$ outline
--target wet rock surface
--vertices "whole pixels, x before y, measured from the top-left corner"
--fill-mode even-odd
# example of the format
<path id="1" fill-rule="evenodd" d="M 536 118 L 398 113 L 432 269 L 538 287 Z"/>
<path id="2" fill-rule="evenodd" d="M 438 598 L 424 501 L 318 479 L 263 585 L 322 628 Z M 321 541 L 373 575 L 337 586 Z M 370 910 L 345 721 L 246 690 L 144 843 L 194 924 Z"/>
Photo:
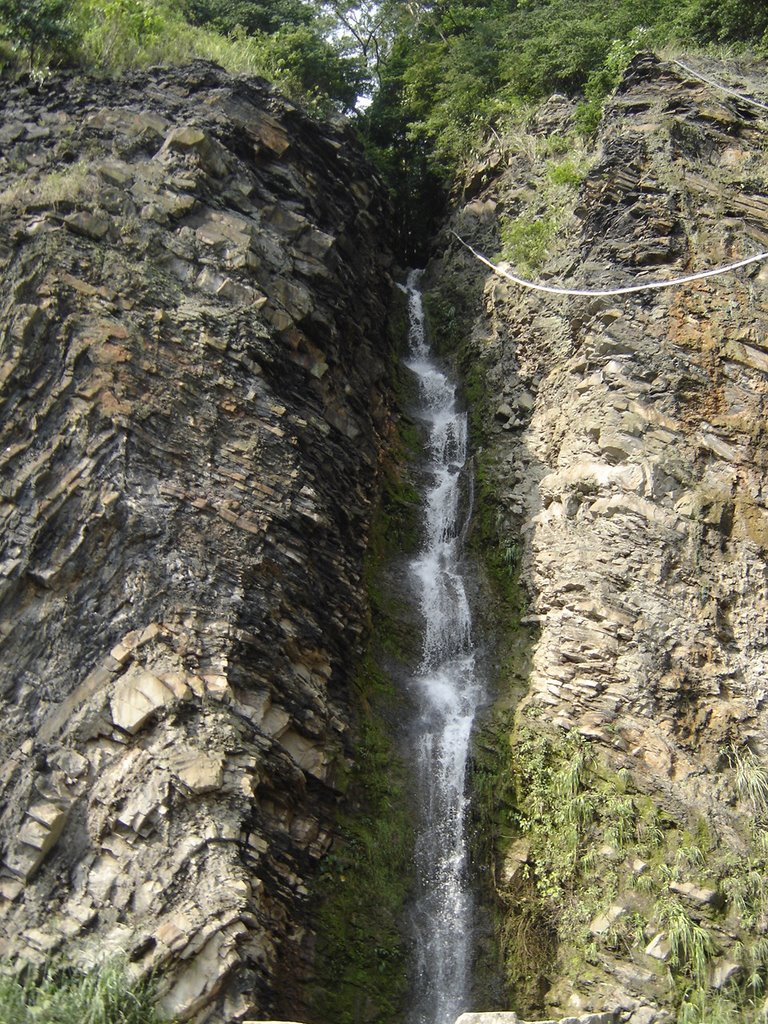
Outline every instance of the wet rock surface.
<path id="1" fill-rule="evenodd" d="M 763 911 L 745 914 L 735 894 L 746 865 L 761 872 L 751 824 L 765 812 L 737 780 L 738 757 L 759 765 L 768 758 L 766 695 L 768 576 L 765 419 L 768 388 L 768 265 L 761 263 L 727 276 L 629 297 L 578 299 L 535 295 L 487 273 L 447 235 L 426 279 L 434 284 L 456 274 L 469 287 L 485 279 L 483 310 L 464 358 L 489 394 L 481 456 L 490 477 L 504 536 L 519 542 L 522 581 L 531 599 L 526 622 L 536 631 L 529 688 L 518 716 L 532 730 L 582 734 L 608 772 L 628 772 L 637 807 L 646 796 L 661 810 L 663 845 L 685 829 L 707 833 L 696 861 L 667 850 L 669 883 L 663 896 L 713 936 L 709 985 L 719 989 L 733 964 L 766 928 Z M 691 77 L 675 65 L 644 55 L 635 59 L 600 125 L 598 153 L 578 192 L 573 214 L 537 279 L 576 288 L 607 288 L 684 275 L 737 260 L 768 248 L 768 183 L 764 171 L 764 113 Z M 601 946 L 598 936 L 616 932 L 613 881 L 598 906 L 592 959 L 579 978 L 562 947 L 547 974 L 549 1010 L 580 1013 L 618 1006 L 634 1020 L 661 1020 L 677 997 L 655 965 L 670 960 L 670 943 L 647 896 L 627 898 L 639 938 Z M 499 251 L 498 219 L 502 211 L 536 213 L 529 157 L 516 153 L 477 166 L 470 193 L 452 220 L 457 230 L 489 255 Z M 571 129 L 572 108 L 558 99 L 534 129 L 544 139 Z M 649 865 L 636 872 L 630 850 L 595 852 L 595 856 L 627 863 L 610 876 L 629 889 Z M 744 82 L 764 98 L 767 80 L 764 66 L 754 65 Z"/>
<path id="2" fill-rule="evenodd" d="M 183 1020 L 229 1021 L 297 1009 L 298 990 L 310 962 L 313 936 L 302 914 L 308 882 L 326 850 L 349 759 L 350 675 L 367 622 L 360 572 L 382 444 L 389 430 L 387 306 L 392 283 L 382 245 L 380 188 L 348 132 L 314 123 L 258 80 L 233 78 L 202 62 L 180 70 L 153 70 L 112 82 L 63 77 L 3 91 L 0 133 L 0 517 L 0 691 L 3 700 L 0 913 L 3 956 L 36 962 L 58 953 L 84 964 L 109 951 L 125 951 L 140 970 L 161 972 L 161 1008 Z"/>

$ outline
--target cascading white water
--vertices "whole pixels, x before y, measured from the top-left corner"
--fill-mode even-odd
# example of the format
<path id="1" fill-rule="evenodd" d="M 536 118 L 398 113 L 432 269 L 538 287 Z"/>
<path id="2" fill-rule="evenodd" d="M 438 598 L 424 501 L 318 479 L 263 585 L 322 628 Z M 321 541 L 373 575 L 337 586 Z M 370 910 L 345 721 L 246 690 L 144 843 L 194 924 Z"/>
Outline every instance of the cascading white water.
<path id="1" fill-rule="evenodd" d="M 467 457 L 467 415 L 457 410 L 455 387 L 432 359 L 426 339 L 418 272 L 411 272 L 407 286 L 410 326 L 410 356 L 406 364 L 417 376 L 421 398 L 417 414 L 428 431 L 423 547 L 410 566 L 412 582 L 419 596 L 425 631 L 421 664 L 412 684 L 418 715 L 413 734 L 420 788 L 420 826 L 416 848 L 419 894 L 413 915 L 418 962 L 413 1024 L 451 1024 L 466 1007 L 468 997 L 473 908 L 466 877 L 467 858 L 465 777 L 473 719 L 482 696 L 473 647 L 470 612 L 462 571 L 461 472 Z"/>

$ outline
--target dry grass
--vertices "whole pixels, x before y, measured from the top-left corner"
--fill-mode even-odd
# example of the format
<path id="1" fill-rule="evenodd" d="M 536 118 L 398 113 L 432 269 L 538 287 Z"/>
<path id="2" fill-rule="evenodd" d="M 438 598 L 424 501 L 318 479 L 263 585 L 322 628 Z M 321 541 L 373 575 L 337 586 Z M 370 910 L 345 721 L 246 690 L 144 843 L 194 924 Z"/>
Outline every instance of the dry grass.
<path id="1" fill-rule="evenodd" d="M 91 198 L 96 194 L 97 182 L 88 162 L 84 160 L 80 160 L 75 163 L 62 168 L 41 173 L 31 171 L 24 174 L 12 185 L 0 192 L 0 210 L 24 209 L 36 206 L 56 206 L 62 203 L 72 203 Z"/>

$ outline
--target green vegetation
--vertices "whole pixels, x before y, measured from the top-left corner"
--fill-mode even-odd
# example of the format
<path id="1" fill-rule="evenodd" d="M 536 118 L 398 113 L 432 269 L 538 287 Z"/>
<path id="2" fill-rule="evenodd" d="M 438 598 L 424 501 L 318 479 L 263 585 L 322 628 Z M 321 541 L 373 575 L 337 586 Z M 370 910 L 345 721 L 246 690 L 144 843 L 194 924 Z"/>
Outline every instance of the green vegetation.
<path id="1" fill-rule="evenodd" d="M 367 651 L 353 681 L 356 716 L 353 764 L 346 783 L 345 809 L 338 815 L 335 842 L 322 864 L 315 894 L 315 928 L 317 935 L 316 981 L 308 997 L 317 1019 L 337 1021 L 341 1024 L 384 1024 L 401 1018 L 410 978 L 403 915 L 412 887 L 414 831 L 407 770 L 393 742 L 403 697 L 393 681 L 395 670 L 416 657 L 420 640 L 408 609 L 394 592 L 387 575 L 392 558 L 416 549 L 420 525 L 420 500 L 409 478 L 410 464 L 420 450 L 420 441 L 412 424 L 403 417 L 385 465 L 379 507 L 372 526 L 364 574 L 371 607 L 371 629 Z M 396 302 L 390 327 L 396 347 L 402 347 L 407 325 L 405 301 Z M 405 375 L 395 377 L 403 406 L 407 401 Z"/>
<path id="2" fill-rule="evenodd" d="M 459 171 L 492 135 L 501 140 L 524 121 L 531 106 L 554 91 L 582 97 L 576 121 L 582 133 L 594 132 L 606 98 L 637 51 L 665 45 L 680 47 L 723 45 L 768 50 L 768 10 L 762 0 L 591 0 L 420 0 L 406 4 L 396 0 L 145 0 L 0 0 L 0 68 L 75 66 L 103 72 L 158 63 L 180 63 L 198 56 L 216 61 L 228 69 L 262 74 L 318 113 L 353 109 L 360 94 L 372 96 L 369 108 L 357 117 L 358 126 L 396 198 L 395 229 L 404 255 L 418 258 Z M 569 184 L 565 167 L 552 183 Z M 540 238 L 528 241 L 535 250 Z"/>
<path id="3" fill-rule="evenodd" d="M 556 91 L 583 98 L 577 120 L 582 133 L 594 132 L 606 96 L 615 88 L 630 60 L 638 51 L 666 45 L 687 47 L 723 44 L 768 47 L 768 11 L 758 0 L 619 0 L 608 5 L 601 0 L 528 0 L 514 4 L 504 0 L 438 0 L 430 3 L 408 4 L 414 15 L 398 26 L 379 76 L 381 83 L 363 124 L 373 152 L 388 175 L 398 200 L 401 243 L 405 251 L 419 255 L 420 236 L 440 214 L 442 196 L 453 186 L 459 172 L 493 136 L 503 141 L 525 118 L 530 106 Z"/>
<path id="4" fill-rule="evenodd" d="M 481 284 L 477 281 L 467 282 L 459 279 L 458 275 L 442 274 L 438 286 L 424 290 L 423 297 L 426 329 L 433 349 L 439 356 L 455 358 L 463 362 L 467 354 L 466 342 L 481 299 Z"/>
<path id="5" fill-rule="evenodd" d="M 578 734 L 554 730 L 532 713 L 497 712 L 493 741 L 480 749 L 479 810 L 482 822 L 490 821 L 495 841 L 497 931 L 505 958 L 510 996 L 515 1005 L 534 1012 L 540 1009 L 548 971 L 566 979 L 576 990 L 593 982 L 601 965 L 616 955 L 631 958 L 659 935 L 668 947 L 666 967 L 659 961 L 655 984 L 663 999 L 678 1005 L 677 1024 L 721 1022 L 753 1024 L 768 981 L 768 944 L 756 925 L 768 910 L 763 881 L 766 870 L 766 843 L 762 824 L 754 818 L 746 855 L 722 850 L 702 820 L 688 828 L 665 813 L 652 799 L 635 791 L 629 772 L 608 770 L 593 744 Z M 739 935 L 726 955 L 741 967 L 720 991 L 710 988 L 714 962 L 724 952 L 723 935 Z M 691 901 L 681 893 L 688 882 L 721 894 L 712 903 Z M 745 805 L 751 801 L 752 789 L 742 789 L 737 766 L 732 777 Z"/>
<path id="6" fill-rule="evenodd" d="M 31 173 L 21 175 L 12 186 L 0 192 L 0 209 L 23 203 L 26 208 L 39 204 L 56 208 L 58 204 L 87 199 L 97 193 L 97 181 L 91 164 L 86 160 L 80 160 L 75 163 L 39 176 Z"/>
<path id="7" fill-rule="evenodd" d="M 710 932 L 698 922 L 693 920 L 679 898 L 666 896 L 657 903 L 657 913 L 659 922 L 665 930 L 671 951 L 669 962 L 673 970 L 685 973 L 694 981 L 699 989 L 706 989 L 709 963 L 717 948 Z"/>
<path id="8" fill-rule="evenodd" d="M 319 114 L 351 112 L 359 95 L 370 91 L 372 102 L 356 123 L 396 200 L 395 230 L 402 256 L 419 260 L 447 195 L 493 137 L 505 156 L 526 156 L 531 171 L 524 213 L 501 220 L 501 255 L 525 273 L 539 268 L 563 231 L 588 163 L 583 142 L 598 126 L 605 101 L 638 51 L 656 47 L 726 46 L 768 52 L 768 4 L 752 0 L 380 0 L 0 0 L 0 71 L 11 74 L 31 69 L 41 82 L 49 68 L 73 67 L 104 74 L 203 57 L 230 69 L 264 75 Z M 768 941 L 758 933 L 768 913 L 768 770 L 749 749 L 725 753 L 734 795 L 751 825 L 739 851 L 727 855 L 701 822 L 676 822 L 623 772 L 609 770 L 591 743 L 514 709 L 528 670 L 532 633 L 523 625 L 527 598 L 520 584 L 520 550 L 498 500 L 498 470 L 488 444 L 489 411 L 482 348 L 467 344 L 478 294 L 448 275 L 424 298 L 429 327 L 439 353 L 452 356 L 462 373 L 476 453 L 476 507 L 471 542 L 486 567 L 495 635 L 501 633 L 498 677 L 505 694 L 477 737 L 473 770 L 478 860 L 494 866 L 497 927 L 513 1006 L 540 1011 L 550 969 L 577 987 L 593 982 L 600 964 L 617 954 L 628 956 L 663 934 L 670 953 L 654 980 L 678 1007 L 678 1024 L 733 1024 L 753 1018 L 768 983 Z M 412 836 L 405 770 L 389 739 L 397 712 L 391 668 L 408 659 L 418 641 L 387 581 L 388 560 L 416 544 L 418 500 L 405 466 L 420 442 L 416 428 L 404 418 L 383 474 L 381 507 L 371 533 L 365 577 L 373 616 L 370 644 L 353 684 L 357 709 L 353 763 L 338 772 L 348 800 L 316 889 L 317 983 L 312 998 L 319 1018 L 372 1024 L 396 1019 L 407 987 L 401 913 L 409 894 Z M 0 980 L 0 1024 L 153 1024 L 149 992 L 131 987 L 121 966 L 83 976 L 58 967 L 21 984 L 9 976 Z M 92 184 L 85 162 L 38 179 L 24 178 L 0 196 L 0 204 L 64 203 L 87 196 Z M 535 104 L 556 90 L 578 98 L 577 134 L 542 139 L 525 130 Z M 722 992 L 708 989 L 710 970 L 727 932 L 742 970 Z M 720 891 L 723 906 L 694 909 L 671 885 L 691 881 Z M 614 902 L 623 909 L 605 928 L 590 927 Z M 107 993 L 120 994 L 118 1013 Z"/>
<path id="9" fill-rule="evenodd" d="M 554 216 L 546 215 L 536 218 L 525 216 L 504 219 L 501 224 L 502 258 L 511 261 L 517 270 L 523 273 L 531 273 L 543 264 L 556 234 L 556 222 Z"/>
<path id="10" fill-rule="evenodd" d="M 389 715 L 395 696 L 391 681 L 369 654 L 361 666 L 356 680 L 361 704 L 354 763 L 347 792 L 349 807 L 337 820 L 337 836 L 331 852 L 324 858 L 316 888 L 317 912 L 315 926 L 318 937 L 315 985 L 310 997 L 314 1010 L 323 1019 L 353 1024 L 359 1021 L 384 1022 L 398 1019 L 409 982 L 408 965 L 403 932 L 403 914 L 411 886 L 413 830 L 408 804 L 406 772 L 392 745 Z"/>
<path id="11" fill-rule="evenodd" d="M 163 1020 L 154 1009 L 154 994 L 152 986 L 138 983 L 130 979 L 125 961 L 117 959 L 107 962 L 84 975 L 60 962 L 53 962 L 37 974 L 30 967 L 21 981 L 7 969 L 0 974 L 0 1024 L 160 1024 Z"/>
<path id="12" fill-rule="evenodd" d="M 468 342 L 478 296 L 467 297 L 467 283 L 451 274 L 446 257 L 437 287 L 424 297 L 428 324 L 443 353 L 452 356 L 462 374 L 476 452 L 475 544 L 488 569 L 494 597 L 488 602 L 502 627 L 501 644 L 513 652 L 497 672 L 501 697 L 476 738 L 472 776 L 475 822 L 474 858 L 486 873 L 495 902 L 495 925 L 508 985 L 505 1002 L 526 1017 L 550 1016 L 544 996 L 558 978 L 557 999 L 577 992 L 590 999 L 616 970 L 616 960 L 633 961 L 649 973 L 648 999 L 675 1009 L 677 1024 L 757 1024 L 768 987 L 768 945 L 763 934 L 768 911 L 765 878 L 768 873 L 768 767 L 747 748 L 723 751 L 723 786 L 738 803 L 743 828 L 732 846 L 700 820 L 680 821 L 659 798 L 639 793 L 629 772 L 609 768 L 604 745 L 557 729 L 525 710 L 514 711 L 524 680 L 531 635 L 514 630 L 524 615 L 525 595 L 519 586 L 516 536 L 498 501 L 502 473 L 495 461 L 483 341 Z M 502 54 L 493 72 L 454 98 L 451 74 L 439 77 L 440 54 L 467 54 L 474 26 L 458 30 L 444 19 L 421 67 L 415 70 L 401 54 L 399 100 L 411 119 L 392 135 L 403 167 L 413 146 L 429 189 L 453 186 L 466 165 L 470 183 L 492 147 L 521 167 L 520 188 L 501 225 L 502 256 L 525 271 L 534 270 L 557 251 L 587 165 L 585 137 L 597 127 L 604 101 L 636 53 L 658 45 L 751 44 L 759 51 L 767 49 L 768 8 L 744 6 L 749 32 L 725 16 L 738 4 L 680 2 L 665 24 L 647 15 L 664 4 L 611 4 L 604 21 L 627 16 L 626 28 L 607 39 L 570 79 L 558 77 L 574 47 L 548 48 L 550 37 L 563 35 L 559 25 L 519 44 L 543 47 L 539 64 L 521 62 L 514 80 L 505 78 Z M 556 87 L 583 97 L 576 116 L 579 133 L 545 140 L 525 131 L 529 106 Z M 542 18 L 568 8 L 574 45 L 585 42 L 577 20 L 595 15 L 596 5 L 529 1 L 499 15 L 498 26 L 507 18 Z M 719 990 L 712 982 L 726 963 L 739 965 Z M 690 895 L 690 887 L 714 891 L 712 902 Z M 658 939 L 662 960 L 644 953 Z M 415 201 L 412 180 L 402 202 Z M 474 4 L 473 10 L 491 10 L 492 4 Z M 521 50 L 508 46 L 517 61 Z"/>
<path id="13" fill-rule="evenodd" d="M 0 38 L 5 37 L 28 54 L 30 65 L 34 67 L 41 55 L 50 52 L 60 52 L 66 48 L 72 40 L 74 33 L 68 16 L 69 6 L 68 0 L 26 0 L 22 3 L 17 0 L 0 0 Z"/>
<path id="14" fill-rule="evenodd" d="M 272 4 L 239 0 L 81 0 L 33 0 L 0 0 L 0 40 L 6 40 L 0 52 L 0 69 L 6 72 L 28 67 L 44 72 L 48 67 L 73 66 L 100 73 L 110 73 L 131 67 L 183 63 L 195 58 L 211 59 L 231 71 L 261 74 L 278 84 L 284 92 L 321 114 L 351 109 L 368 79 L 361 59 L 328 40 L 334 24 L 321 4 L 287 0 Z"/>
<path id="15" fill-rule="evenodd" d="M 731 749 L 730 755 L 735 771 L 735 783 L 740 798 L 750 804 L 755 815 L 762 819 L 768 814 L 768 768 L 759 761 L 750 749 L 746 748 L 742 751 Z"/>
<path id="16" fill-rule="evenodd" d="M 499 223 L 502 248 L 498 257 L 510 261 L 520 273 L 531 274 L 541 267 L 552 251 L 556 241 L 562 242 L 567 238 L 566 225 L 571 215 L 578 188 L 586 175 L 590 160 L 582 140 L 572 135 L 564 136 L 553 135 L 546 139 L 518 134 L 517 147 L 524 147 L 530 158 L 534 199 L 526 211 L 515 216 L 504 216 Z M 559 156 L 563 146 L 570 155 L 566 157 Z"/>

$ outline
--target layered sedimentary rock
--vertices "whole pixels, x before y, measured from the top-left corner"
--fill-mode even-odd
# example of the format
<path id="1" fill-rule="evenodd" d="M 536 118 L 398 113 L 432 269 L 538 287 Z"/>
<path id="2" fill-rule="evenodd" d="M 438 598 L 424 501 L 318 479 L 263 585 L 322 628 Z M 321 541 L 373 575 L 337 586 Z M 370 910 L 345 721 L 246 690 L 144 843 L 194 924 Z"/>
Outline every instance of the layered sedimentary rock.
<path id="1" fill-rule="evenodd" d="M 0 674 L 3 704 L 0 904 L 4 957 L 39 962 L 57 953 L 84 964 L 108 952 L 125 952 L 140 970 L 161 973 L 161 1008 L 181 1019 L 228 1021 L 293 1009 L 313 939 L 301 910 L 307 883 L 329 843 L 334 809 L 349 764 L 350 676 L 365 628 L 366 608 L 360 573 L 382 442 L 389 428 L 387 309 L 391 281 L 376 230 L 383 220 L 376 182 L 349 133 L 314 123 L 258 80 L 232 78 L 210 64 L 153 71 L 112 82 L 61 77 L 4 91 L 0 132 L 0 478 Z"/>
<path id="2" fill-rule="evenodd" d="M 728 988 L 744 1004 L 759 995 L 763 964 L 760 939 L 768 925 L 761 891 L 766 859 L 754 823 L 765 815 L 768 726 L 766 699 L 768 572 L 766 402 L 768 398 L 768 263 L 663 291 L 613 298 L 560 298 L 526 291 L 486 271 L 448 235 L 428 278 L 438 290 L 454 274 L 469 288 L 485 280 L 483 308 L 463 360 L 489 396 L 480 453 L 503 539 L 519 546 L 521 579 L 529 595 L 528 626 L 535 627 L 529 688 L 516 719 L 521 737 L 549 736 L 547 751 L 578 733 L 599 765 L 592 791 L 577 778 L 573 797 L 611 799 L 609 815 L 628 815 L 626 838 L 606 838 L 599 806 L 587 806 L 573 860 L 573 876 L 582 886 L 547 917 L 552 957 L 538 964 L 548 1014 L 620 1008 L 631 1021 L 665 1020 L 687 986 L 711 1001 Z M 637 58 L 604 115 L 593 160 L 538 279 L 577 288 L 606 288 L 670 278 L 736 261 L 768 248 L 768 186 L 764 164 L 765 112 L 692 77 L 682 67 L 647 56 Z M 479 163 L 451 226 L 491 254 L 498 251 L 500 216 L 545 219 L 549 168 L 566 156 L 574 106 L 561 98 L 546 104 L 525 147 L 512 141 Z M 497 866 L 497 887 L 510 892 L 542 868 L 523 837 Z M 580 938 L 566 920 L 572 900 L 594 908 Z M 729 80 L 742 91 L 767 90 L 765 68 Z M 702 70 L 728 79 L 728 69 L 713 65 Z M 536 899 L 548 899 L 540 874 Z M 683 926 L 694 939 L 684 949 Z"/>

